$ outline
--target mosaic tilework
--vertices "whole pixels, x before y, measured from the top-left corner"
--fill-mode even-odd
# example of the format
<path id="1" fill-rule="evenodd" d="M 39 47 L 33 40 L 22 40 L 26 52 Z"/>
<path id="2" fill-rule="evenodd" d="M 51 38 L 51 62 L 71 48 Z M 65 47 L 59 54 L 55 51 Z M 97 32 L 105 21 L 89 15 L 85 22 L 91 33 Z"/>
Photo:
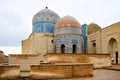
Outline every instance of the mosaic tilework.
<path id="1" fill-rule="evenodd" d="M 33 23 L 44 22 L 51 22 L 56 23 L 60 18 L 55 12 L 49 9 L 44 9 L 40 11 L 33 17 L 32 23 L 35 24 Z"/>
<path id="2" fill-rule="evenodd" d="M 68 33 L 71 34 L 81 34 L 82 36 L 82 29 L 78 27 L 79 28 L 71 27 L 65 27 L 61 28 L 55 29 L 55 35 L 68 34 Z"/>
<path id="3" fill-rule="evenodd" d="M 54 33 L 54 28 L 55 24 L 53 23 L 47 23 L 45 22 L 41 23 L 42 22 L 33 24 L 32 33 L 37 32 L 43 32 Z"/>
<path id="4" fill-rule="evenodd" d="M 80 34 L 66 34 L 62 35 L 58 35 L 54 37 L 54 41 L 55 47 L 56 51 L 55 49 L 56 53 L 61 53 L 61 45 L 64 44 L 65 46 L 65 53 L 73 53 L 73 46 L 72 48 L 73 44 L 76 44 L 77 48 L 77 53 L 82 53 L 82 44 L 83 46 L 82 42 L 83 38 Z"/>
<path id="5" fill-rule="evenodd" d="M 43 32 L 54 33 L 54 28 L 55 24 L 60 18 L 55 12 L 47 8 L 45 9 L 44 9 L 38 12 L 33 18 L 33 24 L 32 33 L 37 32 Z"/>
<path id="6" fill-rule="evenodd" d="M 87 44 L 86 46 L 87 42 L 85 41 L 87 41 L 86 36 L 87 38 L 87 31 L 86 33 L 87 29 L 86 27 L 88 26 L 85 24 L 83 24 L 82 27 L 83 32 L 84 44 L 84 53 L 86 53 Z"/>

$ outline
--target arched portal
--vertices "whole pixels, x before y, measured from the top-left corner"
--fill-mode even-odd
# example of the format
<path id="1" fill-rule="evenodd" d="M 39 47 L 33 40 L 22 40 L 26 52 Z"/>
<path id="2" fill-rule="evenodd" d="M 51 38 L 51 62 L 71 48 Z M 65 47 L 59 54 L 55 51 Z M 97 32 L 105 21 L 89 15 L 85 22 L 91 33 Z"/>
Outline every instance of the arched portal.
<path id="1" fill-rule="evenodd" d="M 111 57 L 111 58 L 115 58 L 115 62 L 113 63 L 118 64 L 118 47 L 117 40 L 113 38 L 111 38 L 108 43 L 108 53 L 110 53 Z"/>
<path id="2" fill-rule="evenodd" d="M 73 53 L 77 53 L 77 48 L 76 44 L 73 44 L 72 49 L 73 47 Z"/>
<path id="3" fill-rule="evenodd" d="M 92 52 L 95 53 L 96 53 L 96 45 L 95 41 L 92 45 Z"/>
<path id="4" fill-rule="evenodd" d="M 65 53 L 65 45 L 63 43 L 61 46 L 61 53 Z"/>

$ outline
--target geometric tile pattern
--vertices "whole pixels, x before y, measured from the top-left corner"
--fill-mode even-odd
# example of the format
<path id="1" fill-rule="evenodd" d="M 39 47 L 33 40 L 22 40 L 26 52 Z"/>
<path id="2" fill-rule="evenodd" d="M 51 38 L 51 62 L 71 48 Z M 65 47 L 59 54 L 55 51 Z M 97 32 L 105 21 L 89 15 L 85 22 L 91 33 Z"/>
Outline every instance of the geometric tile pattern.
<path id="1" fill-rule="evenodd" d="M 81 34 L 82 36 L 82 29 L 79 27 L 62 27 L 60 28 L 56 28 L 55 31 L 55 35 L 66 34 Z"/>
<path id="2" fill-rule="evenodd" d="M 32 23 L 35 24 L 33 23 L 44 22 L 51 22 L 56 23 L 60 18 L 55 12 L 51 10 L 46 8 L 47 9 L 44 9 L 40 11 L 36 14 L 35 15 L 33 18 Z"/>
<path id="3" fill-rule="evenodd" d="M 44 23 L 41 22 L 33 24 L 32 33 L 37 32 L 41 32 L 54 33 L 54 28 L 55 24 L 51 22 L 52 23 L 42 22 Z"/>
<path id="4" fill-rule="evenodd" d="M 60 34 L 62 35 L 58 35 L 54 36 L 54 41 L 55 49 L 56 53 L 61 53 L 61 45 L 64 44 L 65 46 L 65 53 L 72 53 L 73 51 L 73 47 L 71 47 L 75 44 L 77 48 L 77 53 L 82 53 L 83 48 L 82 50 L 83 42 L 82 44 L 83 40 L 83 36 L 82 36 L 79 34 Z"/>
<path id="5" fill-rule="evenodd" d="M 36 14 L 35 15 L 33 18 L 32 22 L 33 26 L 32 33 L 37 32 L 43 32 L 54 33 L 54 27 L 56 23 L 60 18 L 55 12 L 47 8 L 45 9 L 44 9 L 40 11 Z"/>

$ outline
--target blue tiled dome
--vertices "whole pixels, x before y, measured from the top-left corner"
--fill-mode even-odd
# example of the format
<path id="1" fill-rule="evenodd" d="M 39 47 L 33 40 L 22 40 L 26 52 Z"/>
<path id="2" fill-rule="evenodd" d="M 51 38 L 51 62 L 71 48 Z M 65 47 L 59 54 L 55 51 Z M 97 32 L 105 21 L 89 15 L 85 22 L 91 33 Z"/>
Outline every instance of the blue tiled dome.
<path id="1" fill-rule="evenodd" d="M 49 22 L 56 23 L 60 18 L 55 12 L 47 8 L 45 9 L 44 9 L 35 14 L 35 16 L 33 18 L 32 23 L 35 24 L 33 23 L 45 22 Z"/>
<path id="2" fill-rule="evenodd" d="M 35 16 L 33 18 L 32 22 L 33 28 L 32 29 L 32 33 L 38 32 L 45 33 L 54 33 L 54 28 L 56 23 L 60 18 L 55 12 L 51 10 L 46 7 L 46 9 L 44 9 L 35 14 Z"/>

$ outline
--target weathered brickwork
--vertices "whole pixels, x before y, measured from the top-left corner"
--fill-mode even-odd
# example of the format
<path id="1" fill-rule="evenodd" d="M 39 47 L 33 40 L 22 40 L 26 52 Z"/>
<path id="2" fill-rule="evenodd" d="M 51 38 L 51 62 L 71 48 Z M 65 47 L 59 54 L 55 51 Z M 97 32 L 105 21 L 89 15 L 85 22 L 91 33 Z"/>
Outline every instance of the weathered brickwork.
<path id="1" fill-rule="evenodd" d="M 6 78 L 10 79 L 19 77 L 20 73 L 20 68 L 21 67 L 17 66 L 13 65 L 15 66 L 0 66 L 0 80 L 3 79 L 8 79 Z"/>
<path id="2" fill-rule="evenodd" d="M 50 78 L 48 79 L 53 78 L 60 78 L 75 77 L 80 77 L 87 76 L 85 77 L 92 76 L 93 76 L 93 65 L 91 64 L 77 64 L 73 63 L 75 64 L 71 63 L 73 64 L 69 63 L 63 63 L 65 64 L 60 63 L 58 64 L 49 64 L 35 65 L 31 66 L 31 77 L 35 79 L 37 78 L 38 79 L 43 79 L 48 78 L 46 79 Z"/>
<path id="3" fill-rule="evenodd" d="M 108 54 L 58 54 L 52 53 L 54 54 L 49 54 L 45 55 L 44 60 L 44 62 L 49 63 L 92 63 L 95 69 L 96 68 L 102 68 L 106 66 L 111 66 L 111 64 L 110 55 Z"/>
<path id="4" fill-rule="evenodd" d="M 39 54 L 43 55 L 47 53 L 53 53 L 54 52 L 54 48 L 52 47 L 54 47 L 53 42 L 53 34 L 45 33 L 33 33 L 35 34 L 31 34 L 28 39 L 27 39 L 23 41 L 22 42 L 22 54 L 36 54 L 41 53 Z"/>

